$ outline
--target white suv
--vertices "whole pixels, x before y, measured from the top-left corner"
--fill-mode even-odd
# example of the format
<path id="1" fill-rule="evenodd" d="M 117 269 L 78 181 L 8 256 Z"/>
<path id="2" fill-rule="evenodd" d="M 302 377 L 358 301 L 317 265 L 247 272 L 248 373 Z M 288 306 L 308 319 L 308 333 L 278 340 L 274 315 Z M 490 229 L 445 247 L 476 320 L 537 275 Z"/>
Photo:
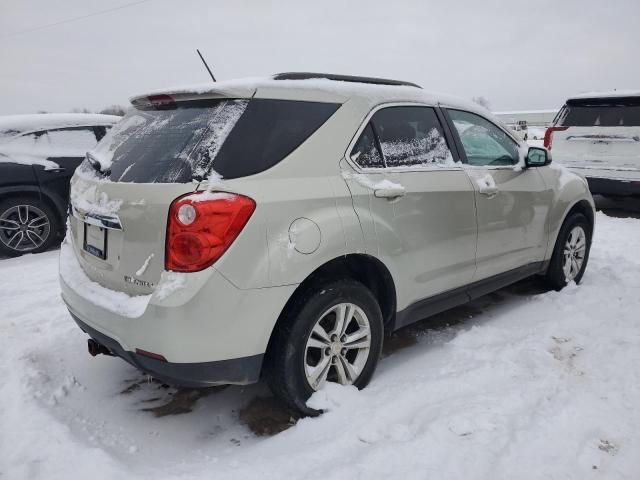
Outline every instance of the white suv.
<path id="1" fill-rule="evenodd" d="M 72 180 L 70 231 L 60 256 L 61 293 L 74 319 L 89 336 L 90 353 L 114 354 L 167 383 L 194 386 L 252 383 L 265 376 L 275 393 L 302 413 L 317 414 L 305 405 L 307 398 L 327 381 L 364 387 L 371 378 L 379 357 L 384 334 L 533 274 L 544 275 L 557 290 L 570 281 L 580 281 L 587 264 L 594 217 L 593 202 L 584 179 L 550 163 L 546 149 L 526 146 L 486 111 L 470 102 L 426 93 L 418 86 L 397 81 L 332 75 L 292 73 L 261 80 L 246 80 L 158 92 L 132 98 L 133 109 L 89 155 Z"/>
<path id="2" fill-rule="evenodd" d="M 549 149 L 553 148 L 554 158 L 574 171 L 586 177 L 592 193 L 610 196 L 640 196 L 640 91 L 611 91 L 613 92 L 586 93 L 568 99 L 556 117 L 553 126 L 546 130 L 544 146 Z"/>

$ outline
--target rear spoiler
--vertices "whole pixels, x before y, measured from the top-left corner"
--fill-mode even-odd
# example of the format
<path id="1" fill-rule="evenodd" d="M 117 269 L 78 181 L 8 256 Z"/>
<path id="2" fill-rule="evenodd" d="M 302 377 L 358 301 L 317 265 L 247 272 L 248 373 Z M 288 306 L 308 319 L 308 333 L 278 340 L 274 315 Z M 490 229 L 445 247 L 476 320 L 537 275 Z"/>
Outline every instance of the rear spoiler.
<path id="1" fill-rule="evenodd" d="M 171 99 L 175 102 L 195 100 L 233 98 L 237 99 L 242 98 L 252 98 L 255 94 L 256 90 L 256 86 L 250 86 L 244 87 L 240 86 L 228 87 L 220 87 L 207 85 L 207 87 L 200 86 L 194 87 L 186 87 L 182 89 L 172 90 L 160 90 L 147 93 L 143 95 L 135 96 L 130 98 L 131 104 L 135 106 L 142 106 L 154 103 L 154 99 L 160 98 Z"/>

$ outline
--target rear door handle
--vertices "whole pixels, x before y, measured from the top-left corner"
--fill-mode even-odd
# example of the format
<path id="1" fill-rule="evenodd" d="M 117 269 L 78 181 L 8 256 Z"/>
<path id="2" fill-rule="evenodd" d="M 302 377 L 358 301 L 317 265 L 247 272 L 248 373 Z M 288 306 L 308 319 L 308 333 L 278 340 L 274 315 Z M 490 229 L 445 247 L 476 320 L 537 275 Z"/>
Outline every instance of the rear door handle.
<path id="1" fill-rule="evenodd" d="M 406 190 L 402 187 L 390 187 L 388 188 L 379 188 L 374 190 L 374 196 L 378 198 L 382 198 L 393 199 L 401 197 L 406 194 Z"/>
<path id="2" fill-rule="evenodd" d="M 62 173 L 66 171 L 66 168 L 58 167 L 53 167 L 51 168 L 45 168 L 46 173 L 47 172 L 56 173 Z"/>

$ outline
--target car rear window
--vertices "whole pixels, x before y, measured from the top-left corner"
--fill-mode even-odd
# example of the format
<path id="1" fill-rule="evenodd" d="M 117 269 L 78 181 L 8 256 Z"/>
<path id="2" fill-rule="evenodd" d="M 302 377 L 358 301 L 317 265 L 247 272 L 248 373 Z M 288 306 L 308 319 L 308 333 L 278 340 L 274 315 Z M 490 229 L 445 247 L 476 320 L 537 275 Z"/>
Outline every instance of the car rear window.
<path id="1" fill-rule="evenodd" d="M 91 154 L 99 159 L 110 158 L 108 176 L 113 181 L 144 183 L 185 183 L 195 179 L 206 178 L 210 170 L 214 170 L 224 178 L 237 178 L 261 172 L 273 166 L 290 154 L 323 124 L 339 108 L 339 104 L 265 99 L 216 100 L 180 102 L 154 109 L 140 107 L 131 110 L 112 130 Z"/>
<path id="2" fill-rule="evenodd" d="M 640 126 L 640 98 L 634 97 L 626 98 L 613 98 L 569 100 L 560 112 L 556 121 L 556 125 L 561 126 L 578 126 L 582 127 L 587 126 L 600 126 L 605 127 L 628 126 Z"/>

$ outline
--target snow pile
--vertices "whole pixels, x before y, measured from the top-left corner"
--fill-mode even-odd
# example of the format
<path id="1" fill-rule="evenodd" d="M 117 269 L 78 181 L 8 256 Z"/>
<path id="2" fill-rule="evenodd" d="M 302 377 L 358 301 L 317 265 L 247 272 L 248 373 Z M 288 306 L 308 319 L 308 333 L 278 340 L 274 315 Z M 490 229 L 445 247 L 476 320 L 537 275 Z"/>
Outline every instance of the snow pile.
<path id="1" fill-rule="evenodd" d="M 142 265 L 135 273 L 135 275 L 139 277 L 143 275 L 146 271 L 151 261 L 155 255 L 152 252 L 146 259 Z"/>
<path id="2" fill-rule="evenodd" d="M 95 178 L 96 183 L 85 181 L 87 173 L 83 172 L 71 186 L 70 193 L 70 201 L 73 206 L 86 213 L 91 213 L 101 215 L 112 215 L 116 214 L 122 205 L 123 200 L 119 199 L 110 199 L 106 192 L 99 190 L 99 183 L 107 181 L 101 179 Z"/>
<path id="3" fill-rule="evenodd" d="M 153 294 L 154 299 L 162 300 L 185 287 L 188 278 L 188 274 L 170 271 L 162 271 L 161 278 Z"/>
<path id="4" fill-rule="evenodd" d="M 53 170 L 61 167 L 60 165 L 52 161 L 32 153 L 26 152 L 22 150 L 15 150 L 4 146 L 0 148 L 0 163 L 9 163 L 25 165 L 39 165 L 45 168 L 45 170 Z"/>
<path id="5" fill-rule="evenodd" d="M 407 167 L 411 168 L 417 166 L 448 166 L 455 165 L 454 161 L 445 139 L 436 128 L 432 128 L 425 138 L 416 138 L 411 140 L 397 141 L 385 141 L 381 142 L 381 147 L 388 166 L 397 167 Z"/>
<path id="6" fill-rule="evenodd" d="M 60 262 L 59 267 L 60 275 L 67 285 L 73 289 L 77 294 L 94 304 L 116 314 L 132 318 L 140 317 L 144 313 L 152 295 L 130 296 L 125 293 L 108 289 L 90 279 L 83 270 L 78 261 L 74 253 L 72 245 L 66 241 L 61 245 L 60 254 Z"/>
<path id="7" fill-rule="evenodd" d="M 405 188 L 400 184 L 393 182 L 390 180 L 385 178 L 381 180 L 374 181 L 365 174 L 360 174 L 343 171 L 342 175 L 345 180 L 353 180 L 355 181 L 364 187 L 372 190 L 385 189 L 395 189 L 404 192 Z"/>
<path id="8" fill-rule="evenodd" d="M 590 263 L 582 285 L 541 293 L 535 282 L 524 282 L 439 316 L 440 323 L 449 322 L 456 326 L 430 330 L 420 324 L 399 335 L 414 344 L 386 355 L 367 390 L 329 385 L 310 401 L 329 410 L 322 417 L 305 419 L 275 437 L 257 437 L 244 425 L 246 408 L 268 394 L 264 386 L 232 387 L 200 393 L 189 389 L 177 391 L 150 382 L 124 361 L 106 357 L 88 358 L 85 335 L 76 327 L 60 301 L 57 280 L 57 251 L 0 261 L 4 282 L 0 291 L 0 426 L 0 471 L 6 479 L 136 478 L 175 479 L 358 479 L 525 479 L 556 478 L 582 480 L 591 478 L 616 479 L 635 478 L 640 470 L 640 408 L 640 348 L 640 249 L 640 220 L 611 218 L 598 213 Z M 173 406 L 175 415 L 165 416 L 165 404 Z"/>
<path id="9" fill-rule="evenodd" d="M 55 113 L 48 113 L 46 114 L 33 114 L 0 116 L 0 141 L 3 141 L 22 133 L 46 130 L 56 128 L 107 125 L 111 125 L 116 123 L 122 119 L 119 116 L 100 114 L 68 113 L 57 114 Z"/>
<path id="10" fill-rule="evenodd" d="M 488 189 L 495 189 L 496 187 L 495 181 L 491 174 L 487 173 L 474 178 L 474 179 L 478 187 L 481 192 Z"/>

